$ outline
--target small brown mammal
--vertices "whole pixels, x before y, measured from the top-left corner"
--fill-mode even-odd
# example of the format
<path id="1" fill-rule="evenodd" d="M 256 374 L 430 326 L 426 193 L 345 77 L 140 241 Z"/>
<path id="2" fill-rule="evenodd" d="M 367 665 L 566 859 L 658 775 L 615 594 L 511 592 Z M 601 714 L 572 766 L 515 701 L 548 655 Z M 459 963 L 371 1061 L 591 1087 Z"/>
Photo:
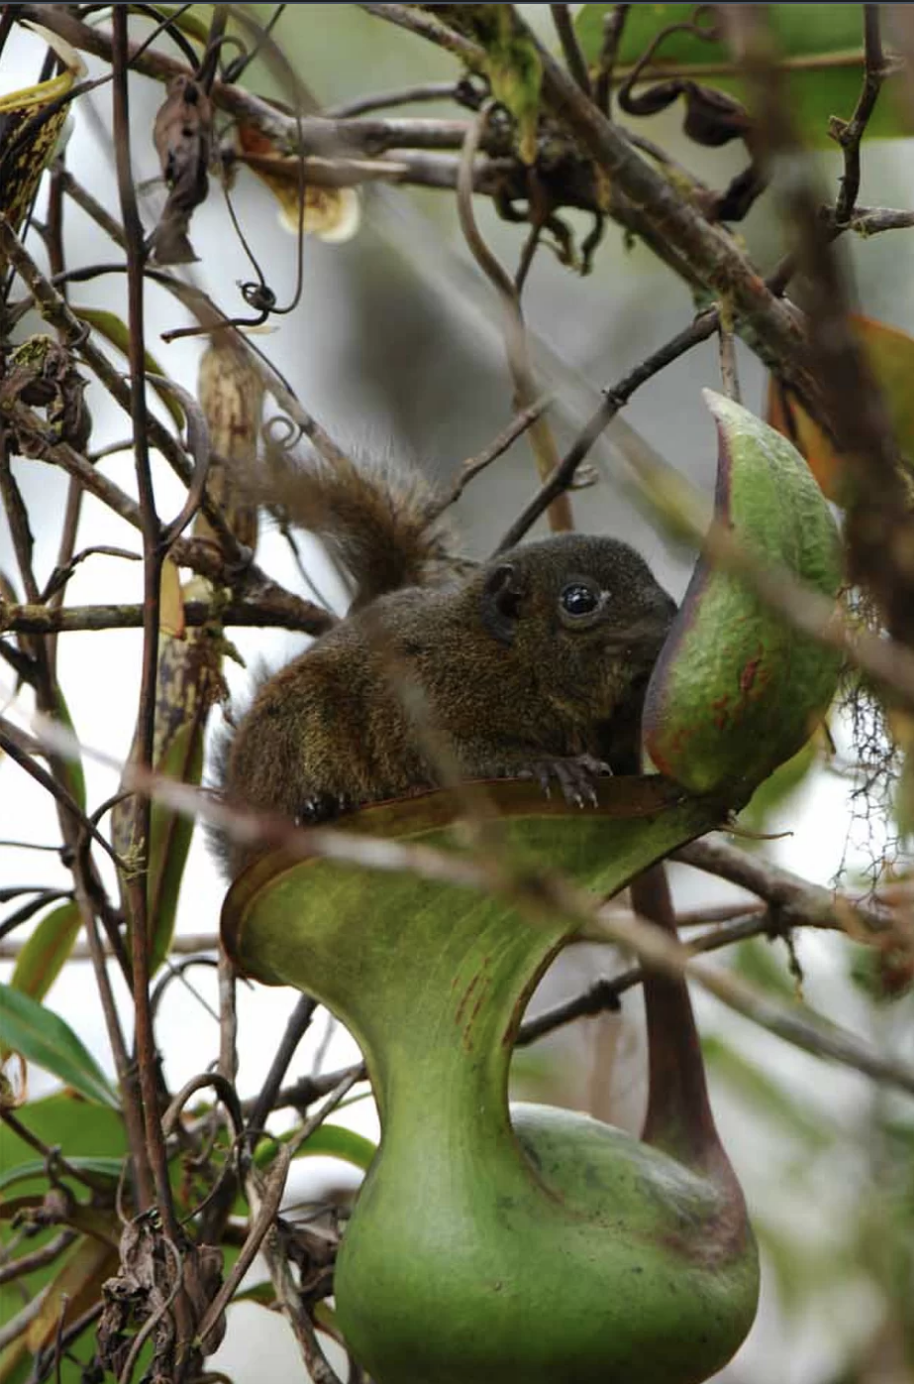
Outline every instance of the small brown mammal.
<path id="1" fill-rule="evenodd" d="M 566 534 L 515 547 L 462 576 L 435 515 L 433 499 L 421 483 L 347 465 L 297 467 L 276 489 L 293 519 L 318 533 L 354 581 L 356 595 L 349 615 L 265 683 L 220 750 L 219 777 L 229 800 L 303 821 L 320 821 L 363 804 L 434 787 L 441 782 L 434 754 L 407 708 L 410 693 L 420 693 L 425 716 L 465 778 L 535 775 L 546 788 L 552 775 L 570 802 L 593 803 L 596 773 L 637 771 L 640 713 L 646 682 L 677 609 L 641 557 L 627 544 L 611 538 Z M 217 849 L 232 877 L 246 864 L 251 852 L 216 834 Z"/>

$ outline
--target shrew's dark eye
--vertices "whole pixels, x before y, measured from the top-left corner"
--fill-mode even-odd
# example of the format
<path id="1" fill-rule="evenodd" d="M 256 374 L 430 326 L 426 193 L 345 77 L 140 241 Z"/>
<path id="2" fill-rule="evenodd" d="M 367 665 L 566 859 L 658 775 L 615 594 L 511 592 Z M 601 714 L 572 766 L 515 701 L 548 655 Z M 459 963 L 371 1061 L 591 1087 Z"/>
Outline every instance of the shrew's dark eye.
<path id="1" fill-rule="evenodd" d="M 562 608 L 569 616 L 578 617 L 590 614 L 596 609 L 599 603 L 599 595 L 593 588 L 582 583 L 571 583 L 562 590 L 560 598 Z"/>

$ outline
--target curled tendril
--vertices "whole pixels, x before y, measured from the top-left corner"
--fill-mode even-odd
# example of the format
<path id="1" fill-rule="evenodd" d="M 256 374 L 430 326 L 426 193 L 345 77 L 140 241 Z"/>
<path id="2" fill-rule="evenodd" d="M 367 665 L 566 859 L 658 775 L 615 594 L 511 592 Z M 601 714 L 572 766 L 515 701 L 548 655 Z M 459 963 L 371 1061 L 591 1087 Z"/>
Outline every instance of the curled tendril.
<path id="1" fill-rule="evenodd" d="M 263 423 L 262 432 L 268 445 L 275 447 L 286 452 L 291 452 L 299 443 L 303 434 L 301 426 L 285 415 L 276 415 Z"/>
<path id="2" fill-rule="evenodd" d="M 263 313 L 265 317 L 274 310 L 276 303 L 276 296 L 272 289 L 265 283 L 257 283 L 249 281 L 239 284 L 240 291 L 247 305 L 257 312 Z"/>
<path id="3" fill-rule="evenodd" d="M 722 31 L 720 23 L 715 13 L 715 6 L 711 4 L 701 4 L 696 7 L 690 20 L 673 23 L 658 32 L 636 63 L 620 89 L 620 97 L 629 95 L 633 87 L 653 60 L 660 46 L 671 36 L 678 33 L 686 33 L 706 42 L 715 42 L 721 38 Z"/>

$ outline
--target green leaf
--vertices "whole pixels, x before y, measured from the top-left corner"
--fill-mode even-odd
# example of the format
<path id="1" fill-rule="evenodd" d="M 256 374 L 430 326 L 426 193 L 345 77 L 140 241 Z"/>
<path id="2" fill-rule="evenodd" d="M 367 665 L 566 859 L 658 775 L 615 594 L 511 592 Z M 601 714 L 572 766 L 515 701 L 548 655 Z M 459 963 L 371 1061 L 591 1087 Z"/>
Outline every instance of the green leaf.
<path id="1" fill-rule="evenodd" d="M 74 1168 L 110 1178 L 116 1185 L 123 1171 L 123 1158 L 114 1158 L 70 1155 L 63 1150 L 68 1164 Z M 24 1163 L 13 1169 L 0 1173 L 0 1192 L 23 1181 L 29 1181 L 46 1175 L 46 1162 L 42 1159 L 34 1159 L 30 1162 Z"/>
<path id="2" fill-rule="evenodd" d="M 119 1103 L 117 1095 L 95 1060 L 66 1022 L 26 994 L 7 985 L 0 985 L 0 1044 L 15 1051 L 45 1070 L 52 1073 L 91 1101 L 117 1108 Z"/>
<path id="3" fill-rule="evenodd" d="M 850 119 L 860 93 L 863 68 L 863 5 L 828 5 L 796 3 L 771 5 L 766 10 L 778 51 L 791 65 L 786 81 L 786 98 L 795 126 L 807 143 L 833 149 L 837 147 L 827 134 L 830 115 Z M 636 92 L 656 81 L 679 75 L 734 95 L 751 108 L 751 97 L 745 83 L 733 75 L 734 66 L 727 45 L 680 32 L 664 38 L 648 71 L 648 81 L 637 83 Z M 626 19 L 617 72 L 620 77 L 642 56 L 655 36 L 670 24 L 693 19 L 696 7 L 688 4 L 633 4 Z M 894 137 L 910 134 L 914 128 L 910 105 L 903 100 L 903 73 L 887 80 L 867 127 L 867 136 Z M 602 43 L 604 19 L 613 5 L 584 4 L 575 20 L 578 37 L 588 62 L 596 64 Z"/>
<path id="4" fill-rule="evenodd" d="M 69 758 L 61 760 L 66 787 L 77 804 L 84 812 L 86 805 L 86 788 L 84 774 L 80 758 Z M 74 725 L 66 701 L 58 685 L 55 690 L 56 716 L 65 728 L 77 739 Z"/>
<path id="5" fill-rule="evenodd" d="M 221 644 L 205 629 L 188 631 L 183 639 L 162 634 L 156 690 L 156 708 L 153 759 L 156 771 L 183 782 L 198 784 L 202 776 L 205 726 L 219 680 Z M 193 821 L 159 803 L 152 804 L 147 879 L 150 961 L 153 972 L 164 961 L 172 941 L 181 883 L 194 827 Z M 134 827 L 134 799 L 128 796 L 114 807 L 111 820 L 114 846 L 126 861 L 136 854 Z M 136 753 L 136 738 L 130 755 Z"/>
<path id="6" fill-rule="evenodd" d="M 126 357 L 129 357 L 129 331 L 123 320 L 113 313 L 106 310 L 75 305 L 72 310 L 74 314 L 97 331 Z M 183 411 L 172 393 L 153 383 L 151 387 L 155 390 L 178 427 L 183 427 L 185 419 Z M 150 351 L 144 350 L 144 361 L 147 372 L 167 378 L 167 374 Z"/>
<path id="7" fill-rule="evenodd" d="M 70 901 L 52 910 L 42 919 L 24 945 L 18 957 L 10 982 L 13 987 L 37 1000 L 41 1000 L 50 988 L 70 954 L 81 926 L 81 915 L 78 903 Z"/>
<path id="8" fill-rule="evenodd" d="M 51 1343 L 62 1326 L 71 1324 L 100 1300 L 103 1283 L 119 1270 L 119 1255 L 116 1245 L 85 1235 L 77 1241 L 55 1273 L 38 1315 L 30 1322 L 25 1337 L 27 1347 L 35 1355 Z"/>
<path id="9" fill-rule="evenodd" d="M 194 820 L 157 802 L 151 808 L 148 889 L 150 927 L 150 966 L 152 973 L 161 965 L 168 953 L 173 935 L 181 884 L 194 828 Z M 159 772 L 184 782 L 199 784 L 202 775 L 203 759 L 203 726 L 196 720 L 179 728 L 157 768 Z"/>
<path id="10" fill-rule="evenodd" d="M 120 1113 L 107 1106 L 88 1102 L 82 1096 L 70 1091 L 60 1090 L 51 1095 L 25 1104 L 16 1111 L 17 1117 L 44 1145 L 66 1149 L 67 1156 L 80 1157 L 122 1158 L 127 1152 L 126 1132 Z M 3 1169 L 7 1172 L 35 1159 L 34 1148 L 5 1127 L 2 1136 Z"/>
<path id="11" fill-rule="evenodd" d="M 768 608 L 740 577 L 713 565 L 702 555 L 650 681 L 644 709 L 644 741 L 655 764 L 665 774 L 696 793 L 729 790 L 735 798 L 743 797 L 802 747 L 824 715 L 835 693 L 841 655 L 795 630 L 784 616 Z M 817 593 L 835 599 L 843 579 L 836 526 L 824 498 L 805 461 L 786 438 L 738 404 L 708 390 L 703 392 L 717 423 L 720 444 L 715 518 L 730 528 L 742 547 L 764 564 L 783 568 Z"/>
<path id="12" fill-rule="evenodd" d="M 295 1154 L 295 1158 L 314 1156 L 325 1156 L 338 1158 L 366 1172 L 378 1150 L 373 1141 L 344 1126 L 332 1123 L 324 1123 L 303 1143 Z M 259 1145 L 255 1158 L 257 1165 L 263 1167 L 272 1162 L 275 1157 L 278 1144 L 286 1142 L 295 1136 L 296 1130 L 292 1129 L 275 1140 L 265 1141 Z"/>
<path id="13" fill-rule="evenodd" d="M 171 19 L 174 27 L 197 42 L 205 48 L 209 35 L 209 28 L 201 19 L 195 16 L 187 6 L 165 5 L 158 5 L 157 12 L 164 18 Z M 148 12 L 137 6 L 129 5 L 130 12 L 143 14 L 148 19 Z"/>

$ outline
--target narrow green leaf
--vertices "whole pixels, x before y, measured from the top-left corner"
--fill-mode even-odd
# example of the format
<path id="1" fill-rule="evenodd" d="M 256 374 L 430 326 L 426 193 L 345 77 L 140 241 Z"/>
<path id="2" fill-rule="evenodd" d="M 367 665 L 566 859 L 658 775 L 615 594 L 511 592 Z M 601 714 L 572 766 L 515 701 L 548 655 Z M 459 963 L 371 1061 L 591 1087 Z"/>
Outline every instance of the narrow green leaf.
<path id="1" fill-rule="evenodd" d="M 68 791 L 81 809 L 85 812 L 86 802 L 86 787 L 83 769 L 80 758 L 67 758 L 63 763 L 63 771 Z M 57 718 L 63 725 L 77 739 L 75 728 L 64 696 L 58 685 L 55 693 Z"/>
<path id="2" fill-rule="evenodd" d="M 65 1148 L 69 1156 L 105 1157 L 120 1158 L 127 1153 L 126 1131 L 119 1111 L 89 1102 L 82 1096 L 72 1091 L 58 1090 L 52 1094 L 22 1105 L 16 1112 L 18 1118 L 43 1144 Z M 3 1130 L 3 1167 L 7 1171 L 35 1158 L 35 1150 L 8 1129 Z"/>
<path id="3" fill-rule="evenodd" d="M 118 1108 L 118 1097 L 99 1066 L 69 1025 L 57 1015 L 27 995 L 7 985 L 0 985 L 0 1044 L 17 1052 L 43 1069 L 52 1073 L 91 1101 Z"/>
<path id="4" fill-rule="evenodd" d="M 65 1152 L 66 1160 L 72 1167 L 106 1177 L 117 1183 L 123 1170 L 123 1159 L 103 1157 L 79 1156 L 71 1156 Z M 0 1192 L 21 1182 L 47 1175 L 47 1166 L 44 1159 L 35 1159 L 0 1174 Z"/>
<path id="5" fill-rule="evenodd" d="M 338 1158 L 364 1171 L 368 1169 L 377 1151 L 377 1146 L 372 1140 L 346 1127 L 332 1123 L 323 1123 L 301 1146 L 294 1157 L 325 1156 Z M 278 1144 L 290 1140 L 296 1134 L 294 1129 L 275 1141 L 263 1142 L 258 1148 L 254 1161 L 261 1167 L 269 1165 L 275 1157 Z"/>
<path id="6" fill-rule="evenodd" d="M 172 19 L 173 26 L 205 47 L 209 34 L 208 26 L 185 6 L 167 5 L 159 5 L 156 10 L 164 18 Z M 128 7 L 132 13 L 140 13 L 147 17 L 149 12 L 137 6 L 132 5 Z"/>
<path id="7" fill-rule="evenodd" d="M 188 631 L 185 638 L 162 636 L 156 690 L 156 709 L 153 761 L 157 771 L 177 780 L 197 784 L 202 776 L 205 725 L 220 679 L 221 646 L 206 629 Z M 164 960 L 172 941 L 180 888 L 194 827 L 193 821 L 156 802 L 152 806 L 148 856 L 147 895 L 150 924 L 150 965 L 153 972 Z M 114 846 L 126 860 L 135 855 L 133 798 L 129 798 L 116 805 L 111 815 Z"/>
<path id="8" fill-rule="evenodd" d="M 81 925 L 81 915 L 77 902 L 70 901 L 54 909 L 43 918 L 26 942 L 18 957 L 10 982 L 12 987 L 40 1001 L 52 985 L 71 952 Z"/>
<path id="9" fill-rule="evenodd" d="M 73 306 L 73 313 L 97 331 L 126 357 L 129 355 L 129 331 L 123 320 L 113 313 L 106 310 L 81 306 Z M 184 423 L 183 411 L 171 393 L 154 384 L 152 386 L 178 426 L 182 427 Z M 151 351 L 145 350 L 144 355 L 144 363 L 149 373 L 168 377 Z"/>
<path id="10" fill-rule="evenodd" d="M 181 882 L 194 829 L 194 820 L 170 810 L 162 804 L 154 802 L 151 812 L 148 886 L 149 914 L 151 927 L 150 948 L 150 967 L 153 972 L 161 965 L 168 953 L 173 935 Z M 157 768 L 159 772 L 184 782 L 198 784 L 202 775 L 203 757 L 203 725 L 196 719 L 179 728 Z"/>

